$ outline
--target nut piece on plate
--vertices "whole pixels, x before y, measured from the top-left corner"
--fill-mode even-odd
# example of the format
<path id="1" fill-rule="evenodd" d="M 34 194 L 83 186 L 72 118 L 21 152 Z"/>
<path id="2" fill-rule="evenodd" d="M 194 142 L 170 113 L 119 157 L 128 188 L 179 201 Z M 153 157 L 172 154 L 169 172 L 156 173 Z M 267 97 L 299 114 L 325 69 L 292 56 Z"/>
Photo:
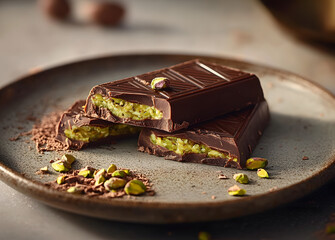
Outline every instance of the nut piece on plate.
<path id="1" fill-rule="evenodd" d="M 58 176 L 57 180 L 56 180 L 59 185 L 63 184 L 65 181 L 65 175 L 62 175 Z"/>
<path id="2" fill-rule="evenodd" d="M 75 157 L 69 154 L 64 154 L 61 158 L 61 159 L 52 163 L 52 167 L 55 171 L 62 172 L 68 172 L 71 168 L 72 163 L 75 161 Z"/>
<path id="3" fill-rule="evenodd" d="M 254 157 L 253 158 L 249 158 L 246 163 L 246 168 L 250 170 L 256 170 L 260 168 L 265 168 L 268 164 L 268 160 L 264 158 Z"/>
<path id="4" fill-rule="evenodd" d="M 122 178 L 126 176 L 127 174 L 122 170 L 117 170 L 112 173 L 112 177 L 117 177 Z"/>
<path id="5" fill-rule="evenodd" d="M 108 26 L 115 26 L 119 24 L 123 18 L 125 13 L 125 10 L 123 6 L 117 3 L 107 2 L 94 2 L 90 3 L 87 9 L 87 13 L 90 20 L 95 23 L 99 25 Z"/>
<path id="6" fill-rule="evenodd" d="M 249 183 L 249 179 L 247 175 L 243 173 L 237 173 L 239 174 L 234 174 L 233 178 L 234 178 L 235 181 L 243 184 L 247 184 Z"/>
<path id="7" fill-rule="evenodd" d="M 231 187 L 228 190 L 228 194 L 232 196 L 242 196 L 246 194 L 246 190 L 239 187 L 240 186 L 235 185 Z"/>
<path id="8" fill-rule="evenodd" d="M 116 171 L 117 169 L 116 165 L 115 164 L 111 164 L 107 170 L 107 173 L 112 173 Z"/>
<path id="9" fill-rule="evenodd" d="M 39 4 L 45 14 L 49 17 L 53 19 L 60 20 L 65 20 L 69 15 L 71 10 L 69 2 L 66 0 L 39 0 Z"/>
<path id="10" fill-rule="evenodd" d="M 142 181 L 138 180 L 130 180 L 126 185 L 124 189 L 126 193 L 126 194 L 131 195 L 140 195 L 146 192 L 146 186 L 144 185 Z"/>
<path id="11" fill-rule="evenodd" d="M 269 178 L 269 176 L 266 170 L 261 168 L 257 170 L 257 175 L 261 178 Z"/>
<path id="12" fill-rule="evenodd" d="M 105 169 L 101 169 L 99 170 L 95 173 L 94 178 L 96 182 L 95 181 L 95 185 L 98 185 L 104 183 L 106 180 L 106 171 Z"/>
<path id="13" fill-rule="evenodd" d="M 80 194 L 84 191 L 82 189 L 74 186 L 72 187 L 71 187 L 66 191 L 69 193 L 76 194 Z"/>
<path id="14" fill-rule="evenodd" d="M 105 189 L 109 191 L 117 189 L 125 186 L 126 184 L 126 180 L 119 178 L 113 177 L 111 178 L 104 183 L 104 185 Z"/>
<path id="15" fill-rule="evenodd" d="M 88 166 L 84 167 L 86 168 L 80 169 L 80 170 L 78 174 L 79 175 L 80 175 L 86 178 L 90 178 L 93 177 L 93 176 L 95 169 L 92 168 Z"/>

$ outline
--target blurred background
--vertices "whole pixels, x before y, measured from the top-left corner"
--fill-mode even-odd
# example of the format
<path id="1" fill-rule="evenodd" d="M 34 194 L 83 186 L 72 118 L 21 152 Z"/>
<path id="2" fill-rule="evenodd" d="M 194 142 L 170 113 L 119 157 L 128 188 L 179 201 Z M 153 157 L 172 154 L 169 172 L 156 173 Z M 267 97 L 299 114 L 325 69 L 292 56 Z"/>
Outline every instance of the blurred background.
<path id="1" fill-rule="evenodd" d="M 291 1 L 269 0 L 207 0 L 140 0 L 101 1 L 75 0 L 70 1 L 58 0 L 0 0 L 0 64 L 3 68 L 0 73 L 1 85 L 7 84 L 18 76 L 27 72 L 85 58 L 91 58 L 103 55 L 135 53 L 184 53 L 223 56 L 259 63 L 294 72 L 317 82 L 335 92 L 335 87 L 332 80 L 335 71 L 334 48 L 332 44 L 334 39 L 335 18 L 332 14 L 335 9 L 334 0 L 299 0 Z M 110 7 L 108 11 L 100 11 L 100 15 L 95 12 L 98 4 L 107 3 L 121 7 L 123 12 L 120 17 L 120 10 Z M 69 8 L 66 15 L 56 18 L 58 5 L 63 2 L 68 3 Z M 108 25 L 101 19 L 107 16 L 112 16 Z"/>
<path id="2" fill-rule="evenodd" d="M 117 1 L 77 0 L 0 0 L 0 87 L 7 85 L 20 76 L 74 61 L 108 55 L 143 53 L 166 53 L 220 56 L 257 63 L 289 71 L 303 76 L 319 84 L 335 94 L 335 0 L 167 0 L 121 0 Z M 197 239 L 198 232 L 204 230 L 210 232 L 214 239 L 241 239 L 236 235 L 249 239 L 335 239 L 334 235 L 324 237 L 323 233 L 329 218 L 334 220 L 335 204 L 334 181 L 315 193 L 301 200 L 283 207 L 252 216 L 215 223 L 162 226 L 151 226 L 152 234 L 157 239 Z M 0 214 L 7 219 L 0 229 L 1 234 L 9 239 L 45 239 L 50 232 L 58 230 L 54 227 L 60 227 L 70 237 L 84 239 L 109 239 L 112 232 L 114 239 L 148 239 L 151 235 L 143 229 L 149 226 L 111 222 L 79 216 L 49 208 L 19 193 L 0 182 Z M 256 229 L 262 226 L 262 235 Z"/>

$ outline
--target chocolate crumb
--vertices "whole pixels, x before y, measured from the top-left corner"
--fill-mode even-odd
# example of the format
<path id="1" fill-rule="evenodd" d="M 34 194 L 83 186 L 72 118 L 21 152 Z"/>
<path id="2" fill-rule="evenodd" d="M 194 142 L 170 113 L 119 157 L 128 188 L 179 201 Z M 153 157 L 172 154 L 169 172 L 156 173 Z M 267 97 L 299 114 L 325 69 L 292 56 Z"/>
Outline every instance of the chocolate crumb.
<path id="1" fill-rule="evenodd" d="M 305 156 L 301 159 L 304 160 L 308 160 L 310 159 L 306 156 Z"/>
<path id="2" fill-rule="evenodd" d="M 38 119 L 34 116 L 30 115 L 26 117 L 26 120 L 29 121 L 36 122 L 37 120 Z"/>
<path id="3" fill-rule="evenodd" d="M 11 138 L 8 139 L 11 141 L 16 141 L 20 139 L 21 135 L 19 134 Z"/>
<path id="4" fill-rule="evenodd" d="M 35 174 L 40 175 L 44 175 L 49 174 L 49 172 L 47 168 L 45 167 L 43 168 L 42 168 L 35 172 Z"/>
<path id="5" fill-rule="evenodd" d="M 50 114 L 43 117 L 40 121 L 36 121 L 31 131 L 25 133 L 21 133 L 21 136 L 26 135 L 32 135 L 31 140 L 35 141 L 36 149 L 38 152 L 42 153 L 46 151 L 61 151 L 68 150 L 69 146 L 56 140 L 55 138 L 56 134 L 56 126 L 63 112 L 59 111 L 60 112 L 56 112 L 50 113 Z"/>

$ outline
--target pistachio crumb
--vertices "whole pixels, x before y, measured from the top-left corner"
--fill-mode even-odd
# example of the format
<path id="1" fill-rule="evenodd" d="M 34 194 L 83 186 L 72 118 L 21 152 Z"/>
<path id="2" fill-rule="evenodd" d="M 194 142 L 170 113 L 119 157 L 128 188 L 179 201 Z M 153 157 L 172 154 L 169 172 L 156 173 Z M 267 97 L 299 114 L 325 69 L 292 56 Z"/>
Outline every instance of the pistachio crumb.
<path id="1" fill-rule="evenodd" d="M 210 240 L 211 239 L 211 235 L 207 232 L 201 231 L 203 232 L 199 232 L 198 235 L 198 240 Z"/>
<path id="2" fill-rule="evenodd" d="M 326 233 L 329 234 L 334 234 L 335 232 L 335 223 L 330 223 L 332 224 L 328 224 L 326 227 Z"/>
<path id="3" fill-rule="evenodd" d="M 257 175 L 261 178 L 269 178 L 269 176 L 266 170 L 261 168 L 260 167 L 257 171 Z"/>

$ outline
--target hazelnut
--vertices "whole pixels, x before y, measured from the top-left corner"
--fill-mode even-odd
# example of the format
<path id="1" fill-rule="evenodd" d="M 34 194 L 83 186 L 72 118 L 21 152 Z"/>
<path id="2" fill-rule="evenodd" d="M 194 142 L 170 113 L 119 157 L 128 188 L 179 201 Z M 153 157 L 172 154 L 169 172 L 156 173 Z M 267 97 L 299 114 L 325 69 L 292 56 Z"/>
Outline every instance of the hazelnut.
<path id="1" fill-rule="evenodd" d="M 40 5 L 46 15 L 51 18 L 58 20 L 63 20 L 67 18 L 69 16 L 70 12 L 70 5 L 67 0 L 40 0 Z"/>
<path id="2" fill-rule="evenodd" d="M 125 11 L 124 7 L 121 5 L 116 3 L 104 2 L 96 2 L 90 4 L 88 10 L 87 8 L 87 13 L 90 20 L 95 23 L 99 25 L 108 26 L 114 26 L 118 25 L 121 21 L 124 15 Z"/>

